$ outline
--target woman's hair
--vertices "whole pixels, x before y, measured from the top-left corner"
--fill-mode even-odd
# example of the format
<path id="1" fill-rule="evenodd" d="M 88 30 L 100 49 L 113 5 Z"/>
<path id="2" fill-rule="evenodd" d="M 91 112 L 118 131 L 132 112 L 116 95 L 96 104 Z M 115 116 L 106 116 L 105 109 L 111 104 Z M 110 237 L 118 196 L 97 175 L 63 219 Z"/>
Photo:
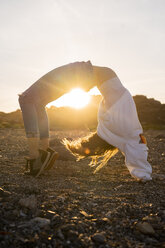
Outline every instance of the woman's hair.
<path id="1" fill-rule="evenodd" d="M 63 142 L 63 143 L 68 150 L 79 160 L 87 157 L 91 157 L 92 159 L 91 163 L 88 165 L 92 166 L 96 165 L 99 158 L 101 158 L 101 160 L 99 162 L 98 166 L 94 172 L 95 173 L 99 170 L 105 165 L 107 164 L 108 160 L 118 152 L 118 149 L 115 147 L 111 145 L 102 139 L 97 135 L 97 132 L 94 132 L 85 137 L 81 138 L 77 139 L 79 140 L 69 141 L 68 139 L 64 139 Z"/>

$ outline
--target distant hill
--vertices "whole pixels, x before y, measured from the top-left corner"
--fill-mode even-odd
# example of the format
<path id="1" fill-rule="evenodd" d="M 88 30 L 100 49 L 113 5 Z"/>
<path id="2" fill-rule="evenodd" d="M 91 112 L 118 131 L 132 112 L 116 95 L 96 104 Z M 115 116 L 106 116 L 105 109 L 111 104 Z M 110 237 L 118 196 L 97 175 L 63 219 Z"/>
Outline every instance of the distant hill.
<path id="1" fill-rule="evenodd" d="M 152 98 L 149 98 L 149 100 L 146 96 L 140 95 L 136 95 L 138 96 L 134 96 L 134 100 L 136 104 L 138 115 L 141 122 L 144 128 L 156 128 L 154 129 L 160 128 L 165 129 L 165 104 L 160 104 L 162 103 Z"/>
<path id="2" fill-rule="evenodd" d="M 20 128 L 24 126 L 23 124 L 21 111 L 20 110 L 16 110 L 16 111 L 9 113 L 0 112 L 0 128 L 11 128 L 9 127 L 16 128 Z"/>
<path id="3" fill-rule="evenodd" d="M 67 107 L 61 107 L 59 108 L 55 107 L 51 107 L 47 109 L 50 125 L 50 129 L 59 129 L 57 130 L 63 129 L 84 128 L 88 128 L 93 131 L 97 125 L 97 114 L 99 103 L 101 99 L 100 95 L 97 96 L 93 96 L 88 106 L 84 108 L 79 110 Z M 165 129 L 165 104 L 162 104 L 158 101 L 153 98 L 149 99 L 145 96 L 141 95 L 136 95 L 134 98 L 137 108 L 139 118 L 142 124 L 143 128 L 148 129 L 148 128 L 161 129 Z M 15 111 L 10 113 L 6 113 L 0 112 L 0 128 L 23 128 L 23 123 L 20 109 Z"/>

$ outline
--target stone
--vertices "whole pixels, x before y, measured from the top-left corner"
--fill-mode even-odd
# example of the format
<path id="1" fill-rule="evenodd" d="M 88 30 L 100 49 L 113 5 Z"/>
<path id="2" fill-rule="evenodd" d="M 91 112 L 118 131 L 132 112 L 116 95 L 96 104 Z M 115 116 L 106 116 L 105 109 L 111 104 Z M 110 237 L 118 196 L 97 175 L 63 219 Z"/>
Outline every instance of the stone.
<path id="1" fill-rule="evenodd" d="M 26 217 L 27 215 L 21 210 L 19 214 L 21 218 L 22 217 Z"/>
<path id="2" fill-rule="evenodd" d="M 51 219 L 53 223 L 57 225 L 58 224 L 60 224 L 62 220 L 60 216 L 61 215 L 56 214 L 51 218 L 53 219 Z"/>
<path id="3" fill-rule="evenodd" d="M 75 230 L 76 229 L 76 225 L 74 224 L 66 224 L 62 226 L 61 229 L 63 233 L 64 231 L 64 233 L 69 231 L 70 230 Z"/>
<path id="4" fill-rule="evenodd" d="M 95 233 L 91 238 L 94 242 L 99 243 L 105 243 L 106 239 L 104 235 L 101 233 Z"/>
<path id="5" fill-rule="evenodd" d="M 36 195 L 32 195 L 27 198 L 23 198 L 19 200 L 19 204 L 22 208 L 23 207 L 33 210 L 31 209 L 36 209 L 37 207 L 37 200 L 35 196 Z"/>
<path id="6" fill-rule="evenodd" d="M 143 217 L 142 221 L 147 221 L 151 223 L 157 223 L 161 221 L 161 218 L 157 216 L 153 215 L 151 215 Z"/>
<path id="7" fill-rule="evenodd" d="M 60 228 L 59 230 L 58 228 L 57 233 L 58 234 L 56 234 L 59 239 L 64 240 L 65 238 Z"/>
<path id="8" fill-rule="evenodd" d="M 149 234 L 153 235 L 155 232 L 152 226 L 152 225 L 147 222 L 140 222 L 136 224 L 136 228 L 142 233 L 145 234 Z"/>
<path id="9" fill-rule="evenodd" d="M 64 203 L 65 201 L 65 197 L 61 196 L 58 196 L 57 199 L 59 202 Z"/>
<path id="10" fill-rule="evenodd" d="M 92 215 L 90 215 L 83 210 L 79 212 L 81 213 L 81 214 L 87 218 L 90 218 L 94 216 Z"/>
<path id="11" fill-rule="evenodd" d="M 151 243 L 156 244 L 159 242 L 157 240 L 149 237 L 145 239 L 146 244 L 147 243 L 150 243 L 153 244 Z"/>
<path id="12" fill-rule="evenodd" d="M 11 192 L 7 191 L 3 190 L 5 189 L 0 188 L 0 197 L 7 197 L 11 195 Z"/>
<path id="13" fill-rule="evenodd" d="M 30 221 L 32 225 L 33 224 L 34 224 L 40 227 L 43 227 L 51 225 L 50 224 L 50 220 L 46 218 L 36 217 Z"/>
<path id="14" fill-rule="evenodd" d="M 104 222 L 108 222 L 109 220 L 109 219 L 104 217 L 105 218 L 100 219 Z"/>
<path id="15" fill-rule="evenodd" d="M 112 216 L 112 212 L 110 211 L 108 212 L 107 212 L 105 216 L 107 216 L 105 217 L 110 219 Z"/>
<path id="16" fill-rule="evenodd" d="M 75 241 L 73 240 L 77 239 L 78 235 L 78 232 L 73 230 L 69 230 L 67 233 L 67 236 L 68 240 Z"/>

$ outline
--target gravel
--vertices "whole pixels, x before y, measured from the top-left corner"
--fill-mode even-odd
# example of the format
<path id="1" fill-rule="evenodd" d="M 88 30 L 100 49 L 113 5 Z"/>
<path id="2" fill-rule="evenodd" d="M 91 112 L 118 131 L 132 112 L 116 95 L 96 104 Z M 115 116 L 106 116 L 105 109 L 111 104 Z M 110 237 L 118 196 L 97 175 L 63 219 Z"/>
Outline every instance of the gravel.
<path id="1" fill-rule="evenodd" d="M 24 130 L 4 129 L 0 129 L 0 166 L 1 170 L 0 177 L 0 247 L 46 247 L 50 248 L 59 247 L 65 247 L 69 248 L 74 247 L 97 247 L 101 248 L 122 247 L 132 247 L 136 248 L 155 247 L 165 247 L 165 237 L 164 233 L 165 215 L 165 199 L 164 195 L 165 177 L 165 134 L 164 130 L 149 130 L 145 132 L 148 141 L 149 153 L 149 161 L 152 165 L 154 178 L 151 182 L 141 183 L 132 178 L 124 164 L 124 157 L 119 153 L 109 161 L 108 165 L 94 175 L 93 173 L 94 169 L 88 166 L 88 160 L 76 162 L 74 157 L 66 151 L 60 141 L 65 137 L 74 139 L 75 138 L 87 134 L 87 131 L 80 130 L 60 131 L 51 131 L 51 146 L 57 150 L 60 154 L 59 158 L 56 162 L 53 169 L 37 179 L 29 176 L 24 175 L 25 162 L 23 157 L 27 155 L 27 145 Z"/>

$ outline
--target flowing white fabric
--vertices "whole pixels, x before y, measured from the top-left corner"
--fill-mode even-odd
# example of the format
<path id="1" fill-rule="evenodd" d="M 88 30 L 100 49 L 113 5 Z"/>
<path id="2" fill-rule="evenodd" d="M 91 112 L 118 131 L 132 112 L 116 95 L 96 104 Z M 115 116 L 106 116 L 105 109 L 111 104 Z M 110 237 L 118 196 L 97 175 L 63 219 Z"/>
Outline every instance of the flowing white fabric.
<path id="1" fill-rule="evenodd" d="M 125 162 L 128 169 L 131 175 L 136 178 L 144 181 L 151 180 L 152 166 L 147 162 L 148 150 L 146 144 L 140 143 L 140 137 L 139 135 L 143 133 L 142 127 L 139 121 L 134 101 L 131 95 L 127 89 L 123 87 L 118 77 L 116 77 L 103 83 L 99 89 L 102 94 L 103 98 L 99 106 L 97 134 L 104 140 L 110 144 L 118 148 L 125 156 Z"/>

